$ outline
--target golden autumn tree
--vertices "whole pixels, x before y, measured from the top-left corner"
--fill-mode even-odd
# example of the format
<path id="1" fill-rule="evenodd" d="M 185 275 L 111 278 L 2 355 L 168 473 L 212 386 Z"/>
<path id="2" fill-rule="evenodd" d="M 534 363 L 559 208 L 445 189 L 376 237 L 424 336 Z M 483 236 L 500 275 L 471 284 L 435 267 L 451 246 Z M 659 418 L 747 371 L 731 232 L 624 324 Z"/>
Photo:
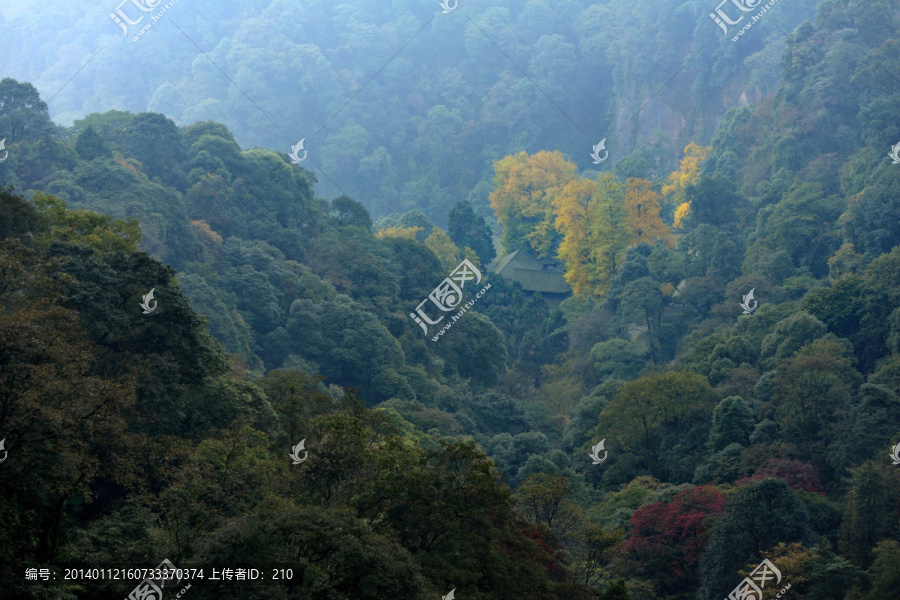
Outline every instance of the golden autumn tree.
<path id="1" fill-rule="evenodd" d="M 445 269 L 451 271 L 458 265 L 461 259 L 461 253 L 459 249 L 453 242 L 449 235 L 438 227 L 434 227 L 429 237 L 425 240 L 425 244 L 438 258 Z"/>
<path id="2" fill-rule="evenodd" d="M 566 160 L 560 151 L 549 152 L 543 151 L 530 156 L 524 152 L 495 161 L 494 191 L 490 194 L 490 203 L 499 223 L 503 226 L 502 244 L 505 252 L 515 251 L 527 242 L 543 257 L 549 254 L 558 236 L 555 226 L 555 212 L 553 200 L 565 185 L 576 178 L 576 165 Z"/>
<path id="3" fill-rule="evenodd" d="M 625 198 L 625 209 L 626 219 L 631 233 L 630 244 L 645 242 L 652 244 L 658 241 L 662 241 L 671 246 L 674 245 L 674 238 L 669 227 L 665 224 L 660 216 L 662 196 L 651 188 L 651 182 L 641 178 L 630 178 L 626 181 Z"/>
<path id="4" fill-rule="evenodd" d="M 421 227 L 415 227 L 393 226 L 379 230 L 376 234 L 376 237 L 380 239 L 391 238 L 397 238 L 415 240 L 417 234 L 424 229 Z"/>
<path id="5" fill-rule="evenodd" d="M 678 229 L 683 228 L 686 224 L 687 220 L 690 215 L 690 202 L 683 202 L 678 205 L 674 215 L 674 227 Z"/>
<path id="6" fill-rule="evenodd" d="M 811 571 L 816 561 L 822 561 L 821 549 L 811 549 L 798 542 L 787 544 L 782 542 L 767 552 L 761 553 L 763 558 L 768 559 L 777 566 L 782 575 L 781 585 L 771 585 L 764 589 L 763 596 L 764 600 L 774 600 L 780 591 L 788 584 L 793 588 L 805 588 L 812 578 Z M 745 571 L 740 574 L 746 576 L 757 566 L 751 562 L 746 565 Z"/>
<path id="7" fill-rule="evenodd" d="M 685 190 L 687 186 L 695 184 L 699 181 L 700 170 L 712 147 L 704 147 L 692 142 L 684 148 L 684 156 L 677 171 L 672 172 L 668 178 L 668 183 L 662 187 L 662 193 L 668 202 L 676 205 L 674 224 L 676 228 L 684 227 L 686 219 L 690 213 L 690 203 L 686 201 Z"/>
<path id="8" fill-rule="evenodd" d="M 598 184 L 592 180 L 579 179 L 568 183 L 554 201 L 557 215 L 555 225 L 563 239 L 558 249 L 558 256 L 565 266 L 565 277 L 575 294 L 587 294 L 592 287 L 589 265 L 590 256 L 590 245 L 589 238 L 591 205 Z"/>
<path id="9" fill-rule="evenodd" d="M 628 242 L 624 209 L 624 188 L 611 174 L 603 174 L 598 181 L 579 179 L 573 180 L 564 187 L 554 200 L 556 215 L 555 227 L 563 237 L 557 253 L 566 268 L 566 280 L 576 294 L 604 295 L 608 290 L 609 284 Z"/>

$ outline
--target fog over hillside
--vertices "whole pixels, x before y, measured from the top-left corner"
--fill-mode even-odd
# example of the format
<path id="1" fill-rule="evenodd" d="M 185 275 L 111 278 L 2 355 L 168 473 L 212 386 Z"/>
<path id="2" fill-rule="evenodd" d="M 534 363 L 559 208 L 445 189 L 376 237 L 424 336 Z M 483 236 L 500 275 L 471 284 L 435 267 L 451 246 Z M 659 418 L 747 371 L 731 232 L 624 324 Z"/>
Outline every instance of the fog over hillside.
<path id="1" fill-rule="evenodd" d="M 581 169 L 593 169 L 589 149 L 605 137 L 613 161 L 630 158 L 632 176 L 661 176 L 678 165 L 678 154 L 691 140 L 709 142 L 722 115 L 732 106 L 757 105 L 776 91 L 786 31 L 815 16 L 817 1 L 795 0 L 772 8 L 772 22 L 763 22 L 741 43 L 723 44 L 706 2 L 664 1 L 652 7 L 634 2 L 464 2 L 451 18 L 435 0 L 404 2 L 300 2 L 167 0 L 145 14 L 136 5 L 156 5 L 156 0 L 130 0 L 119 6 L 125 20 L 144 20 L 123 33 L 110 16 L 117 6 L 51 1 L 32 4 L 27 11 L 4 7 L 0 32 L 9 51 L 0 58 L 2 73 L 34 84 L 48 103 L 53 121 L 67 126 L 91 113 L 115 110 L 161 112 L 181 127 L 210 119 L 227 125 L 242 148 L 262 147 L 285 152 L 304 137 L 322 195 L 359 197 L 374 217 L 418 207 L 437 223 L 446 219 L 446 206 L 467 198 L 487 217 L 493 162 L 513 152 L 557 149 L 572 157 Z M 161 11 L 164 15 L 134 43 L 133 38 Z"/>
<path id="2" fill-rule="evenodd" d="M 900 600 L 900 0 L 356 0 L 117 0 L 94 2 L 0 0 L 0 591 L 0 599 L 505 600 Z"/>

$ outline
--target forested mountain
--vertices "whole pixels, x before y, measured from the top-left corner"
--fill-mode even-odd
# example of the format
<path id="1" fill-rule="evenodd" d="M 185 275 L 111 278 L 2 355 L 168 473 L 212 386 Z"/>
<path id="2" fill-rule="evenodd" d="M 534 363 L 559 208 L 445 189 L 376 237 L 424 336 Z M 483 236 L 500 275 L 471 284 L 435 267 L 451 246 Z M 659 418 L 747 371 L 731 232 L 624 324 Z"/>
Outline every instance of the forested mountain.
<path id="1" fill-rule="evenodd" d="M 607 146 L 620 174 L 639 177 L 662 176 L 677 166 L 680 150 L 692 140 L 710 140 L 720 116 L 732 105 L 758 104 L 775 92 L 785 33 L 816 14 L 817 0 L 784 1 L 739 44 L 721 43 L 706 0 L 663 0 L 651 6 L 624 0 L 486 0 L 462 1 L 455 12 L 442 15 L 437 0 L 353 1 L 232 0 L 215 3 L 179 0 L 135 43 L 133 30 L 126 38 L 108 15 L 114 7 L 49 0 L 17 0 L 0 26 L 5 51 L 0 57 L 0 73 L 34 84 L 43 94 L 57 123 L 67 124 L 110 109 L 162 113 L 181 126 L 209 120 L 226 125 L 242 148 L 261 147 L 285 151 L 303 138 L 322 198 L 346 194 L 362 203 L 374 218 L 418 208 L 443 227 L 449 207 L 465 198 L 487 219 L 494 161 L 521 151 L 561 150 L 583 169 L 592 168 L 589 147 L 607 138 Z M 868 2 L 861 21 L 883 13 L 884 2 Z M 121 10 L 135 21 L 142 13 L 129 2 Z M 56 35 L 44 35 L 49 23 Z M 743 0 L 752 7 L 760 0 Z"/>
<path id="2" fill-rule="evenodd" d="M 185 598 L 360 599 L 715 600 L 733 598 L 819 600 L 900 600 L 900 1 L 784 0 L 742 32 L 713 20 L 763 6 L 750 0 L 715 7 L 703 2 L 472 2 L 359 3 L 230 1 L 217 6 L 183 0 L 134 43 L 100 9 L 38 4 L 3 9 L 0 108 L 0 581 L 2 598 L 123 598 L 138 581 L 66 578 L 60 566 L 266 565 L 292 569 L 291 579 L 259 585 L 192 578 Z M 551 271 L 557 263 L 572 294 L 561 302 L 496 273 L 518 253 Z M 26 569 L 55 568 L 54 581 L 27 580 Z M 40 32 L 50 17 L 58 21 L 59 40 Z M 101 51 L 85 67 L 80 54 Z"/>

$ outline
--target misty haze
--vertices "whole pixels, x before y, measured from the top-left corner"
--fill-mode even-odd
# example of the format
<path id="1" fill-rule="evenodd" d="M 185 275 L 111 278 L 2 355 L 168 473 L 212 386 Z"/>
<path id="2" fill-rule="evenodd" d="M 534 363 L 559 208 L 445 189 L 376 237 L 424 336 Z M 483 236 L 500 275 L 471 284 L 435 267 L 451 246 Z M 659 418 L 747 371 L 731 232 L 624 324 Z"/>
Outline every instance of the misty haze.
<path id="1" fill-rule="evenodd" d="M 900 0 L 78 0 L 0 0 L 0 600 L 900 600 Z"/>

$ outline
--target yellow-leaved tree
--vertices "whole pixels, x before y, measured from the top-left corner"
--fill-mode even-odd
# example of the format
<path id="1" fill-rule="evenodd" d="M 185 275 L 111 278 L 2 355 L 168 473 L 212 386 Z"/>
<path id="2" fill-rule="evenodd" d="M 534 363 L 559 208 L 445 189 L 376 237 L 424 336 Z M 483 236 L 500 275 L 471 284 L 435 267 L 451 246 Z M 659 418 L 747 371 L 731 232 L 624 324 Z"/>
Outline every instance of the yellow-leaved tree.
<path id="1" fill-rule="evenodd" d="M 477 269 L 482 270 L 482 265 L 480 260 L 476 252 L 469 246 L 465 246 L 462 251 L 462 257 L 469 260 Z"/>
<path id="2" fill-rule="evenodd" d="M 459 263 L 461 259 L 461 253 L 459 249 L 453 242 L 449 235 L 438 227 L 434 227 L 429 237 L 425 240 L 425 244 L 437 257 L 440 261 L 442 265 L 448 272 L 453 270 Z"/>
<path id="3" fill-rule="evenodd" d="M 690 215 L 690 202 L 684 202 L 679 204 L 674 215 L 674 227 L 677 229 L 681 229 L 686 225 L 687 219 Z"/>
<path id="4" fill-rule="evenodd" d="M 630 244 L 645 242 L 652 244 L 661 241 L 670 246 L 674 245 L 675 240 L 669 227 L 665 224 L 660 216 L 662 196 L 652 189 L 650 181 L 638 178 L 630 178 L 626 181 L 625 198 L 625 207 L 626 219 L 631 233 Z"/>
<path id="5" fill-rule="evenodd" d="M 685 224 L 686 219 L 690 213 L 690 204 L 685 197 L 685 190 L 687 186 L 695 184 L 699 181 L 700 170 L 712 147 L 704 147 L 692 142 L 684 148 L 684 156 L 680 164 L 680 168 L 669 175 L 667 184 L 662 187 L 662 193 L 668 202 L 673 204 L 677 207 L 674 217 L 674 226 L 681 229 Z"/>
<path id="6" fill-rule="evenodd" d="M 567 281 L 576 294 L 603 295 L 608 291 L 610 281 L 624 253 L 629 240 L 624 209 L 624 187 L 612 174 L 604 173 L 597 181 L 582 179 L 573 180 L 564 187 L 554 200 L 556 215 L 555 227 L 563 237 L 557 253 L 565 265 Z"/>
<path id="7" fill-rule="evenodd" d="M 548 256 L 558 236 L 555 226 L 555 212 L 553 200 L 565 185 L 576 178 L 576 165 L 566 160 L 560 151 L 549 152 L 543 151 L 530 156 L 523 152 L 503 158 L 495 163 L 494 191 L 490 195 L 490 203 L 499 223 L 504 227 L 502 241 L 504 252 L 508 253 L 520 249 L 527 241 L 540 256 Z"/>
<path id="8" fill-rule="evenodd" d="M 42 237 L 49 238 L 43 242 L 56 241 L 80 244 L 92 247 L 101 254 L 113 252 L 137 252 L 142 236 L 141 225 L 135 217 L 117 218 L 101 214 L 85 209 L 69 209 L 64 199 L 39 192 L 34 196 L 33 201 L 39 212 L 48 221 L 49 229 Z"/>
<path id="9" fill-rule="evenodd" d="M 415 227 L 393 226 L 379 230 L 376 234 L 376 237 L 380 239 L 389 238 L 398 238 L 414 240 L 416 239 L 416 235 L 424 229 L 421 227 Z"/>

